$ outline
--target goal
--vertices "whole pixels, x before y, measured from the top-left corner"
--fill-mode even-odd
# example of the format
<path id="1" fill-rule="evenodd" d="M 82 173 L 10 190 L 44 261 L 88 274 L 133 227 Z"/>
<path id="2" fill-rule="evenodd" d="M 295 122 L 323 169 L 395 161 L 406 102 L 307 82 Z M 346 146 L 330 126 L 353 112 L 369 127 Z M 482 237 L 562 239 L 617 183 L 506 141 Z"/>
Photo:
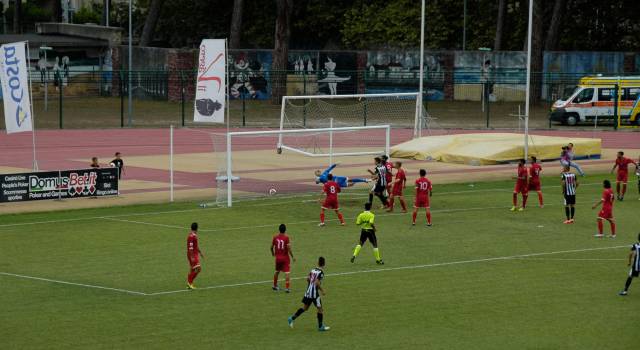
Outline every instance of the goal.
<path id="1" fill-rule="evenodd" d="M 332 119 L 334 127 L 354 126 L 389 125 L 393 128 L 402 128 L 413 130 L 413 137 L 418 137 L 423 124 L 419 119 L 427 115 L 420 101 L 419 92 L 408 93 L 370 94 L 338 95 L 292 96 L 283 96 L 281 105 L 280 130 L 303 128 L 328 128 Z"/>
<path id="2" fill-rule="evenodd" d="M 335 163 L 340 164 L 335 171 L 340 175 L 351 177 L 368 177 L 367 169 L 373 166 L 372 158 L 376 155 L 388 154 L 390 150 L 391 127 L 387 125 L 280 130 L 230 132 L 226 134 L 212 134 L 216 156 L 216 205 L 231 207 L 234 201 L 263 198 L 268 196 L 295 197 L 312 193 L 315 197 L 320 190 L 315 181 L 314 170 L 322 170 Z"/>

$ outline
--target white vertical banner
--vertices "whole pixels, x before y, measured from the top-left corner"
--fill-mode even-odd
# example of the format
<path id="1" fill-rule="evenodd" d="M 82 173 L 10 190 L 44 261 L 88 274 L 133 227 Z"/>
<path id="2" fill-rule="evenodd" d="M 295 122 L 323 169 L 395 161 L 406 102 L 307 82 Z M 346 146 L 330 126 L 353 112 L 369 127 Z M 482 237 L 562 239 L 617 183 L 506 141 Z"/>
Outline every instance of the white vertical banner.
<path id="1" fill-rule="evenodd" d="M 28 75 L 26 50 L 27 48 L 26 42 L 19 42 L 15 43 L 11 43 L 0 46 L 0 81 L 2 86 L 6 131 L 8 133 L 12 133 L 33 131 L 32 115 Z"/>
<path id="2" fill-rule="evenodd" d="M 224 39 L 204 39 L 200 46 L 199 52 L 196 93 L 195 100 L 194 122 L 224 123 L 224 116 L 226 93 L 226 64 L 227 60 Z"/>

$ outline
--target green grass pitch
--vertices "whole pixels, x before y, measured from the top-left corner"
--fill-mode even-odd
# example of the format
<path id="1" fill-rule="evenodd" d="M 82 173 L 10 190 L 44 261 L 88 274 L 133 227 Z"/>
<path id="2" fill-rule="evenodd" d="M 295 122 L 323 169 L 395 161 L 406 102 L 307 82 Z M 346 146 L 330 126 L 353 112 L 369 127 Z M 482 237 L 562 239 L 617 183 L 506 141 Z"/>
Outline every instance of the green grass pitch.
<path id="1" fill-rule="evenodd" d="M 638 218 L 640 207 L 634 183 L 625 201 L 614 203 L 619 232 L 617 239 L 594 239 L 596 211 L 590 205 L 600 197 L 602 176 L 581 177 L 582 186 L 578 190 L 577 223 L 565 226 L 558 176 L 544 177 L 545 208 L 537 208 L 537 196 L 532 192 L 526 212 L 510 213 L 512 181 L 435 186 L 432 199 L 434 227 L 424 227 L 424 212 L 419 213 L 420 224 L 412 229 L 410 214 L 391 214 L 376 211 L 380 249 L 386 265 L 376 266 L 370 246 L 365 245 L 355 265 L 348 261 L 360 232 L 353 222 L 365 199 L 364 188 L 345 190 L 340 202 L 349 225 L 340 228 L 333 213 L 327 213 L 327 227 L 317 228 L 319 210 L 315 195 L 239 202 L 232 208 L 197 208 L 196 202 L 0 216 L 0 348 L 177 348 L 198 347 L 224 349 L 613 349 L 634 348 L 640 339 L 640 280 L 633 283 L 628 297 L 617 297 L 627 275 L 626 256 L 640 229 Z M 326 322 L 333 330 L 319 334 L 313 307 L 289 329 L 285 319 L 298 308 L 305 286 L 304 277 L 320 254 L 327 259 L 324 302 Z M 270 291 L 274 263 L 269 251 L 270 239 L 280 223 L 287 223 L 297 261 L 292 266 L 292 294 Z M 185 256 L 187 229 L 192 220 L 200 223 L 200 245 L 206 257 L 194 291 L 185 291 L 188 266 Z"/>

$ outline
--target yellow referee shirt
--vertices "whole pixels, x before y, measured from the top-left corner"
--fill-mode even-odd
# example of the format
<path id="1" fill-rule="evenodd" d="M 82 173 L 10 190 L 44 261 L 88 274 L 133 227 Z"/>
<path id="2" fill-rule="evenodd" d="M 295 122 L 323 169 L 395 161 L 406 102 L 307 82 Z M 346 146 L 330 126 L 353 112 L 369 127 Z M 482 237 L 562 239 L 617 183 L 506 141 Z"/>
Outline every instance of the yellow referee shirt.
<path id="1" fill-rule="evenodd" d="M 360 213 L 357 218 L 356 221 L 356 225 L 360 226 L 363 230 L 373 230 L 373 228 L 375 216 L 372 212 L 368 211 L 363 211 L 365 212 Z"/>

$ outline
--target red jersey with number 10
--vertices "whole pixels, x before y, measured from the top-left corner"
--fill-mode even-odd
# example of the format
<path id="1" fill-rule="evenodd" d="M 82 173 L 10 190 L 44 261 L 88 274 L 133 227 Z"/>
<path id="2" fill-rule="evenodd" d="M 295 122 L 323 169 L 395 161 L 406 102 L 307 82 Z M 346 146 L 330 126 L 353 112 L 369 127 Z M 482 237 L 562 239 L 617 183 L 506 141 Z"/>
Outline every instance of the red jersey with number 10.
<path id="1" fill-rule="evenodd" d="M 274 250 L 276 258 L 283 258 L 288 257 L 288 246 L 290 242 L 288 235 L 284 234 L 275 234 L 272 240 L 272 245 L 274 248 Z"/>
<path id="2" fill-rule="evenodd" d="M 339 194 L 341 190 L 340 187 L 336 182 L 332 181 L 328 181 L 324 184 L 323 191 L 326 195 L 328 200 L 337 200 L 338 192 Z"/>
<path id="3" fill-rule="evenodd" d="M 421 198 L 427 198 L 429 194 L 429 191 L 432 190 L 432 184 L 430 180 L 428 178 L 424 177 L 420 177 L 415 181 L 416 189 L 416 197 Z"/>

